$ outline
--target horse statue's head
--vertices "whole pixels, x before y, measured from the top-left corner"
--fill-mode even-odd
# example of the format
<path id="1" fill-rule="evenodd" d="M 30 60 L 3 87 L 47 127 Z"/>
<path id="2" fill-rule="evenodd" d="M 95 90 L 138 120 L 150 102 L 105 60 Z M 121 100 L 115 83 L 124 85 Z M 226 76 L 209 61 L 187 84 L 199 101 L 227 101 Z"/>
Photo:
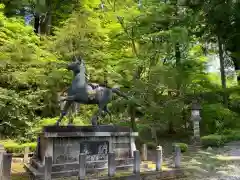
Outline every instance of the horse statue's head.
<path id="1" fill-rule="evenodd" d="M 81 58 L 78 59 L 75 55 L 75 57 L 72 62 L 67 65 L 67 69 L 73 71 L 75 73 L 77 73 L 85 71 L 85 64 L 83 59 Z"/>

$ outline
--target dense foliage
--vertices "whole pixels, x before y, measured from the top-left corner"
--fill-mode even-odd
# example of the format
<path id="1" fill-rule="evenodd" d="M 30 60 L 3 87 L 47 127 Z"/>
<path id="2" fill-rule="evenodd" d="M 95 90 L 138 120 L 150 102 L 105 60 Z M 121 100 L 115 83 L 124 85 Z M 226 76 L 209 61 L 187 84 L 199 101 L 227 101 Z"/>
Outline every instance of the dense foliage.
<path id="1" fill-rule="evenodd" d="M 1 108 L 0 119 L 2 123 L 1 134 L 8 137 L 13 137 L 21 141 L 29 141 L 34 140 L 36 133 L 40 131 L 43 125 L 54 123 L 59 113 L 58 92 L 69 85 L 72 75 L 65 70 L 63 64 L 69 61 L 73 55 L 81 55 L 86 61 L 90 82 L 102 83 L 107 79 L 109 86 L 119 85 L 132 99 L 127 101 L 117 97 L 110 106 L 113 114 L 114 123 L 120 123 L 127 124 L 142 133 L 151 131 L 153 139 L 157 140 L 159 134 L 191 131 L 190 108 L 193 100 L 199 100 L 203 108 L 202 112 L 201 131 L 205 135 L 222 132 L 227 129 L 238 128 L 240 107 L 239 78 L 240 61 L 238 39 L 240 3 L 235 1 L 225 1 L 221 0 L 209 1 L 161 1 L 151 0 L 142 2 L 130 0 L 123 1 L 115 0 L 104 1 L 98 0 L 66 1 L 33 1 L 16 0 L 10 1 L 4 0 L 0 10 L 0 110 Z M 95 107 L 91 106 L 82 106 L 75 122 L 79 124 L 86 124 Z M 29 25 L 24 24 L 24 16 L 28 13 L 33 14 L 33 18 Z M 209 62 L 217 65 L 220 61 L 220 70 L 216 68 L 214 72 L 208 71 Z M 213 135 L 215 139 L 221 141 L 218 136 Z M 102 122 L 109 123 L 104 118 Z"/>

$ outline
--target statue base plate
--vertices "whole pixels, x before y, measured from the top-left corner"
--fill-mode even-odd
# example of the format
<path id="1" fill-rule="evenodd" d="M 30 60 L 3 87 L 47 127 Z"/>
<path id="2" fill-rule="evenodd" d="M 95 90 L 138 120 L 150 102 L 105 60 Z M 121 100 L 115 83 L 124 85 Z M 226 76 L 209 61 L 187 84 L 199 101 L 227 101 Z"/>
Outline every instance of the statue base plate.
<path id="1" fill-rule="evenodd" d="M 136 132 L 132 132 L 131 128 L 118 126 L 47 126 L 43 128 L 43 132 L 39 135 L 37 149 L 35 156 L 31 159 L 29 164 L 26 164 L 26 168 L 31 172 L 34 177 L 38 179 L 42 179 L 45 165 L 44 161 L 46 156 L 51 156 L 53 160 L 52 169 L 52 177 L 76 176 L 78 174 L 79 164 L 79 153 L 87 153 L 87 165 L 86 169 L 87 173 L 99 171 L 107 169 L 108 152 L 115 152 L 116 156 L 116 164 L 117 168 L 133 167 L 133 151 L 136 150 L 135 142 L 135 138 L 139 134 Z"/>

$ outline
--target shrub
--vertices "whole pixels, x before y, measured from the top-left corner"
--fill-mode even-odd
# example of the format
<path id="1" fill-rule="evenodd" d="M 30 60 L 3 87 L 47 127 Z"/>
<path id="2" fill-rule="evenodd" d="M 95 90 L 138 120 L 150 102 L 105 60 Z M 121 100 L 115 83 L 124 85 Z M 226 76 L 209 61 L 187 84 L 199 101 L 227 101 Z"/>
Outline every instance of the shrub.
<path id="1" fill-rule="evenodd" d="M 205 136 L 201 137 L 201 141 L 203 146 L 206 147 L 211 146 L 216 147 L 220 147 L 218 146 L 224 145 L 224 144 L 226 141 L 226 137 L 223 135 L 212 134 Z"/>
<path id="2" fill-rule="evenodd" d="M 232 111 L 227 108 L 223 107 L 223 105 L 221 104 L 206 104 L 208 105 L 203 105 L 203 109 L 201 113 L 202 118 L 203 120 L 201 123 L 201 127 L 204 131 L 204 132 L 208 134 L 212 134 L 216 133 L 223 132 L 224 129 L 229 128 L 235 128 L 239 123 L 239 118 L 238 114 Z"/>
<path id="3" fill-rule="evenodd" d="M 12 143 L 14 144 L 4 144 L 4 146 L 5 150 L 9 153 L 13 153 L 17 154 L 25 152 L 24 151 L 24 147 L 23 146 L 16 143 Z"/>
<path id="4" fill-rule="evenodd" d="M 181 151 L 182 152 L 186 152 L 188 149 L 188 145 L 184 143 L 175 143 L 171 146 L 173 146 L 173 151 L 175 151 L 175 147 L 176 145 L 180 147 Z"/>
<path id="5" fill-rule="evenodd" d="M 226 140 L 225 141 L 227 142 L 240 140 L 240 131 L 234 130 L 230 130 L 222 132 L 226 135 L 224 135 Z"/>
<path id="6" fill-rule="evenodd" d="M 28 147 L 29 147 L 30 152 L 34 152 L 36 150 L 37 144 L 38 143 L 33 142 L 35 143 L 28 143 L 22 144 L 23 148 Z"/>
<path id="7" fill-rule="evenodd" d="M 153 142 L 147 142 L 146 144 L 148 149 L 153 150 L 155 150 L 157 148 L 157 144 Z"/>
<path id="8" fill-rule="evenodd" d="M 24 152 L 25 147 L 29 147 L 30 152 L 34 152 L 36 149 L 37 143 L 29 143 L 19 144 L 11 140 L 7 141 L 1 141 L 1 143 L 4 147 L 5 149 L 8 153 L 12 153 L 16 155 L 23 154 Z"/>
<path id="9" fill-rule="evenodd" d="M 224 129 L 221 134 L 224 135 L 228 135 L 232 134 L 232 131 L 234 130 L 228 129 Z"/>
<path id="10" fill-rule="evenodd" d="M 240 96 L 239 92 L 237 92 L 232 94 L 231 94 L 229 98 L 230 98 L 229 107 L 231 110 L 237 113 L 239 113 L 240 111 Z"/>
<path id="11" fill-rule="evenodd" d="M 143 146 L 141 145 L 144 144 L 144 142 L 142 138 L 138 136 L 138 138 L 137 136 L 135 140 L 136 148 L 139 149 Z"/>

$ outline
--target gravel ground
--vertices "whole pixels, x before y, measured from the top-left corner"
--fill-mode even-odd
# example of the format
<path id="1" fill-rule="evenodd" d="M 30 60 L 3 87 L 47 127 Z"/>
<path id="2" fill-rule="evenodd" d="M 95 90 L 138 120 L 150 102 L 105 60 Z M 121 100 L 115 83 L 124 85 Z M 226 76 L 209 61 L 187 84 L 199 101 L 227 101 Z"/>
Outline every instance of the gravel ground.
<path id="1" fill-rule="evenodd" d="M 180 180 L 200 180 L 198 179 L 205 180 L 240 180 L 240 142 L 232 142 L 230 143 L 229 143 L 225 146 L 221 148 L 208 148 L 208 150 L 200 150 L 195 152 L 191 152 L 188 154 L 183 154 L 182 161 L 183 166 L 187 167 L 191 167 L 197 169 L 197 171 L 189 176 L 188 178 L 184 178 Z"/>

